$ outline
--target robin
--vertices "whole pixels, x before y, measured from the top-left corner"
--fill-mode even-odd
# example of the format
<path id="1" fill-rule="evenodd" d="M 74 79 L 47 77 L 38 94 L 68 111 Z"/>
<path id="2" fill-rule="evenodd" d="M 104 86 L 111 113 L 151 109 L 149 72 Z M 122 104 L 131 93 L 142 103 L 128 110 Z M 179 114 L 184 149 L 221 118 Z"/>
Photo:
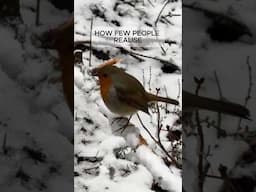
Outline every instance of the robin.
<path id="1" fill-rule="evenodd" d="M 104 102 L 111 112 L 122 116 L 128 115 L 132 115 L 138 111 L 142 111 L 149 114 L 148 108 L 150 103 L 158 101 L 160 102 L 164 102 L 175 105 L 179 105 L 179 102 L 177 100 L 165 97 L 161 97 L 150 93 L 146 91 L 141 83 L 134 77 L 124 71 L 125 70 L 112 65 L 115 65 L 119 60 L 117 59 L 112 59 L 90 71 L 93 76 L 98 76 L 99 80 L 100 88 L 101 95 Z"/>
<path id="2" fill-rule="evenodd" d="M 98 76 L 99 80 L 101 95 L 103 100 L 105 104 L 110 110 L 112 112 L 119 115 L 129 115 L 133 114 L 138 111 L 142 111 L 149 114 L 148 108 L 150 103 L 156 101 L 164 102 L 169 103 L 175 105 L 179 105 L 179 102 L 177 100 L 169 98 L 157 96 L 146 91 L 141 83 L 134 77 L 124 71 L 124 70 L 113 65 L 121 60 L 115 59 L 111 59 L 98 67 L 91 70 L 91 74 L 94 76 Z M 234 103 L 226 101 L 222 101 L 204 97 L 192 94 L 186 91 L 183 91 L 183 107 L 185 111 L 191 109 L 203 109 L 217 112 L 224 113 L 244 118 L 249 119 L 249 110 L 245 107 L 241 105 Z"/>

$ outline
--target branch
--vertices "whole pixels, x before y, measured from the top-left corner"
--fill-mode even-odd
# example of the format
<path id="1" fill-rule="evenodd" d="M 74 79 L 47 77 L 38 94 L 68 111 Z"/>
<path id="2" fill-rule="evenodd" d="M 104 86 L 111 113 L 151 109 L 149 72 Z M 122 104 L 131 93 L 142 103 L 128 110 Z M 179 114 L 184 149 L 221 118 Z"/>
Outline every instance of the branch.
<path id="1" fill-rule="evenodd" d="M 251 93 L 253 84 L 252 77 L 252 68 L 250 62 L 250 58 L 251 57 L 247 56 L 246 61 L 246 63 L 248 67 L 248 75 L 249 79 L 248 80 L 248 87 L 247 94 L 245 98 L 245 101 L 244 106 L 247 107 L 248 103 L 251 98 Z M 239 119 L 238 130 L 239 130 L 241 126 L 242 118 Z"/>
<path id="2" fill-rule="evenodd" d="M 204 176 L 203 160 L 204 150 L 204 138 L 202 126 L 200 122 L 199 112 L 200 111 L 196 110 L 196 114 L 195 119 L 196 117 L 197 128 L 199 140 L 198 142 L 199 147 L 198 162 L 198 186 L 199 192 L 203 192 Z M 196 95 L 198 95 L 200 89 L 202 84 L 203 84 L 203 79 L 197 80 L 195 77 L 195 80 L 197 84 L 196 91 Z"/>
<path id="3" fill-rule="evenodd" d="M 172 163 L 178 168 L 182 168 L 181 167 L 175 159 L 176 158 L 172 157 L 164 147 L 160 141 L 161 140 L 156 140 L 145 125 L 143 123 L 139 115 L 137 113 L 137 116 L 142 126 L 154 141 L 162 150 L 166 155 L 170 160 L 171 158 Z"/>
<path id="4" fill-rule="evenodd" d="M 167 0 L 162 8 L 159 13 L 157 18 L 155 22 L 155 26 L 157 26 L 157 24 L 162 13 L 165 8 L 170 2 L 170 0 Z"/>
<path id="5" fill-rule="evenodd" d="M 140 60 L 143 61 L 143 60 L 137 57 L 137 56 L 151 59 L 156 60 L 163 64 L 168 65 L 168 67 L 173 68 L 170 70 L 175 71 L 181 71 L 180 67 L 173 63 L 173 62 L 156 57 L 150 56 L 135 52 L 136 51 L 129 50 L 123 47 L 114 47 L 120 50 L 122 54 L 128 54 L 134 57 L 135 57 Z M 83 44 L 89 44 L 91 43 L 90 40 L 86 40 L 84 41 L 76 41 L 74 44 L 75 48 L 76 47 L 80 45 L 81 46 Z M 92 49 L 94 49 L 96 48 L 92 46 Z"/>
<path id="6" fill-rule="evenodd" d="M 89 66 L 93 66 L 91 64 L 92 50 L 92 35 L 93 21 L 93 16 L 91 19 L 90 33 L 90 47 L 89 60 Z"/>
<path id="7" fill-rule="evenodd" d="M 153 152 L 151 148 L 149 148 L 149 147 L 144 139 L 141 135 L 139 129 L 132 124 L 128 125 L 125 130 L 117 133 L 116 130 L 120 128 L 120 123 L 122 124 L 121 126 L 123 127 L 123 124 L 126 124 L 126 122 L 114 121 L 117 123 L 113 123 L 113 120 L 110 115 L 109 120 L 111 123 L 111 128 L 113 132 L 117 134 L 122 136 L 126 141 L 127 144 L 133 148 L 135 148 L 135 153 L 136 161 L 137 161 L 148 169 L 151 174 L 154 178 L 154 179 L 161 187 L 163 189 L 170 191 L 182 192 L 182 182 L 180 173 L 175 172 L 171 172 L 170 168 L 164 163 L 163 159 Z M 152 138 L 154 140 L 157 142 L 156 140 L 150 133 L 143 123 L 142 123 L 144 128 L 149 134 Z M 138 119 L 142 122 L 140 118 Z M 175 167 L 170 167 L 173 168 Z"/>
<path id="8" fill-rule="evenodd" d="M 248 55 L 247 58 L 246 63 L 248 67 L 248 74 L 249 78 L 248 80 L 249 82 L 247 94 L 245 101 L 245 107 L 246 107 L 248 103 L 251 98 L 251 93 L 253 84 L 252 81 L 253 83 L 252 78 L 252 68 L 250 62 L 250 58 Z"/>
<path id="9" fill-rule="evenodd" d="M 214 74 L 218 89 L 219 93 L 219 98 L 221 101 L 223 97 L 221 88 L 219 80 L 217 74 L 216 70 L 214 73 Z M 222 119 L 221 112 L 218 112 L 218 121 L 217 128 L 218 126 L 217 133 L 218 139 L 221 135 L 221 129 L 220 131 L 221 127 L 221 123 Z"/>
<path id="10" fill-rule="evenodd" d="M 161 58 L 150 56 L 142 54 L 126 49 L 122 47 L 116 47 L 119 49 L 124 53 L 127 53 L 131 55 L 136 55 L 142 57 L 148 58 L 159 61 L 161 63 L 166 64 L 171 67 L 172 67 L 172 71 L 180 71 L 180 68 L 176 65 L 169 61 L 161 59 Z"/>

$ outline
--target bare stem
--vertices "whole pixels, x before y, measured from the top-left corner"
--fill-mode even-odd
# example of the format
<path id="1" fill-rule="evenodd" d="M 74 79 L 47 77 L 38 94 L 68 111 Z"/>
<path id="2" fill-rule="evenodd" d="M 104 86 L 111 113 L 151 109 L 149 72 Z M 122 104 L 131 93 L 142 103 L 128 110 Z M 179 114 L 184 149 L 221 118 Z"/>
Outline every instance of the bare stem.
<path id="1" fill-rule="evenodd" d="M 170 2 L 170 0 L 167 0 L 160 11 L 157 18 L 155 22 L 155 26 L 157 26 L 157 24 L 161 16 L 161 15 L 165 8 Z"/>
<path id="2" fill-rule="evenodd" d="M 217 77 L 217 73 L 215 70 L 214 74 L 218 89 L 219 93 L 219 95 L 220 101 L 223 97 L 222 92 L 218 76 Z M 220 131 L 222 119 L 221 112 L 218 112 L 218 125 L 217 123 L 218 130 L 217 128 L 218 133 L 218 137 L 220 137 L 220 133 L 222 133 Z"/>
<path id="3" fill-rule="evenodd" d="M 244 104 L 245 108 L 247 106 L 249 101 L 251 98 L 251 93 L 253 84 L 252 81 L 252 68 L 250 62 L 250 58 L 251 57 L 247 56 L 246 61 L 246 63 L 248 67 L 248 77 L 249 75 L 248 82 L 249 85 L 248 86 L 247 94 L 245 98 L 245 102 Z M 239 119 L 238 130 L 239 130 L 241 126 L 242 118 Z"/>
<path id="4" fill-rule="evenodd" d="M 170 155 L 166 149 L 164 147 L 161 142 L 157 141 L 154 137 L 150 132 L 148 129 L 143 123 L 139 115 L 138 114 L 137 112 L 137 116 L 142 126 L 154 141 L 162 150 L 166 155 L 170 160 L 171 158 L 172 163 L 177 167 L 180 168 L 180 166 L 176 160 L 171 156 Z"/>
<path id="5" fill-rule="evenodd" d="M 93 22 L 93 16 L 91 19 L 90 33 L 90 47 L 89 60 L 89 66 L 92 66 L 91 62 L 92 52 L 92 36 Z"/>
<path id="6" fill-rule="evenodd" d="M 198 188 L 199 192 L 203 192 L 204 178 L 203 158 L 204 152 L 204 139 L 203 130 L 200 121 L 199 112 L 200 111 L 196 110 L 196 114 L 195 116 L 197 125 L 198 137 L 199 152 L 198 157 Z M 196 95 L 198 95 L 201 87 L 202 83 L 198 83 L 197 86 L 196 91 Z"/>

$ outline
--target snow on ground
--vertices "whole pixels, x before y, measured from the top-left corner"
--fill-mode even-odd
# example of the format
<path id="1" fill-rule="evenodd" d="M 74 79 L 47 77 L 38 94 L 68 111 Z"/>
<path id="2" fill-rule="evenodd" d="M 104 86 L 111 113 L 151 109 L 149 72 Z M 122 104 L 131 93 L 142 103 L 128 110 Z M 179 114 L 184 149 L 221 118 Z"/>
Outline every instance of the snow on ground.
<path id="1" fill-rule="evenodd" d="M 231 176 L 235 175 L 239 178 L 247 172 L 254 172 L 249 169 L 256 168 L 252 165 L 242 164 L 241 155 L 250 149 L 246 135 L 251 135 L 255 131 L 256 107 L 256 94 L 255 87 L 256 77 L 255 68 L 256 60 L 255 53 L 256 47 L 255 42 L 256 22 L 251 21 L 256 19 L 254 16 L 256 5 L 255 1 L 241 1 L 237 2 L 232 0 L 223 2 L 217 1 L 198 1 L 188 0 L 183 3 L 196 5 L 218 13 L 225 14 L 245 23 L 249 28 L 254 36 L 248 42 L 241 39 L 233 42 L 220 42 L 212 40 L 206 30 L 211 24 L 211 20 L 205 15 L 198 11 L 186 8 L 183 9 L 184 43 L 183 52 L 184 50 L 183 71 L 184 77 L 183 88 L 195 93 L 196 85 L 193 79 L 195 76 L 199 78 L 204 77 L 205 81 L 200 91 L 200 95 L 207 96 L 218 99 L 219 93 L 217 82 L 214 73 L 216 72 L 224 98 L 230 101 L 243 104 L 248 93 L 249 83 L 249 73 L 247 62 L 247 57 L 249 57 L 249 62 L 251 66 L 252 83 L 251 96 L 247 106 L 251 113 L 251 117 L 252 121 L 242 120 L 241 124 L 242 130 L 238 130 L 239 120 L 238 118 L 226 115 L 222 115 L 221 127 L 227 134 L 227 136 L 218 137 L 218 133 L 216 129 L 212 127 L 207 128 L 207 123 L 202 123 L 204 132 L 205 148 L 206 159 L 210 166 L 208 173 L 210 175 L 220 176 L 219 168 L 220 164 L 228 168 L 228 172 Z M 197 144 L 198 138 L 192 135 L 185 136 L 184 156 L 185 158 L 183 170 L 185 171 L 183 184 L 186 191 L 198 191 L 197 186 L 197 169 L 198 151 Z M 223 180 L 206 177 L 204 185 L 204 191 L 213 192 L 219 191 L 223 183 Z M 208 117 L 209 121 L 213 121 L 217 124 L 217 113 L 204 112 L 200 114 L 200 118 L 204 119 Z M 236 133 L 246 136 L 243 138 L 235 137 Z M 238 175 L 236 169 L 240 169 L 240 163 L 243 170 Z M 183 128 L 189 130 L 188 126 Z"/>
<path id="2" fill-rule="evenodd" d="M 155 191 L 154 186 L 157 185 L 168 191 L 181 191 L 181 170 L 177 169 L 172 165 L 168 167 L 161 158 L 166 156 L 142 127 L 135 114 L 132 118 L 129 126 L 129 130 L 125 130 L 123 134 L 119 134 L 114 131 L 118 123 L 112 121 L 115 116 L 111 114 L 102 101 L 96 79 L 88 74 L 88 70 L 99 65 L 110 58 L 122 58 L 122 62 L 116 66 L 123 68 L 142 82 L 147 90 L 156 93 L 156 88 L 160 88 L 160 95 L 167 96 L 178 99 L 181 104 L 181 71 L 170 74 L 164 73 L 161 69 L 162 64 L 159 61 L 143 57 L 139 60 L 127 54 L 122 53 L 119 48 L 115 47 L 112 42 L 104 39 L 92 45 L 97 51 L 92 52 L 91 67 L 89 67 L 89 52 L 87 48 L 83 53 L 83 64 L 75 64 L 75 133 L 75 190 L 80 192 L 84 191 L 97 192 L 106 190 L 123 192 L 128 191 Z M 132 27 L 146 27 L 153 26 L 165 1 L 152 1 L 152 6 L 149 1 L 123 1 L 119 0 L 115 1 L 90 1 L 75 0 L 75 41 L 86 41 L 90 40 L 90 32 L 91 18 L 94 12 L 93 27 L 111 27 L 118 30 L 117 23 L 122 27 L 133 29 Z M 169 23 L 165 23 L 160 20 L 157 25 L 160 32 L 164 32 L 169 39 L 178 42 L 169 46 L 163 44 L 163 49 L 167 50 L 165 55 L 157 42 L 152 46 L 145 45 L 143 49 L 133 44 L 135 52 L 150 56 L 156 56 L 165 60 L 171 61 L 181 68 L 181 15 L 168 18 Z M 163 124 L 163 128 L 169 127 L 174 129 L 181 130 L 181 124 L 175 124 L 179 117 L 181 106 L 175 107 L 171 105 L 167 105 L 167 114 L 165 109 L 165 105 L 161 103 L 161 121 Z M 157 114 L 152 112 L 150 116 L 139 111 L 140 117 L 153 136 L 156 136 L 157 120 Z M 174 14 L 181 14 L 181 1 L 169 3 L 162 13 L 163 15 L 167 15 L 170 10 Z M 167 131 L 161 131 L 161 138 L 165 147 L 170 151 L 174 151 L 174 144 L 167 140 Z M 140 133 L 145 138 L 149 147 L 140 146 L 134 151 L 134 143 L 138 142 L 137 138 Z M 181 164 L 181 143 L 176 145 L 177 151 L 176 158 L 179 158 L 178 162 Z M 132 45 L 127 45 L 124 47 L 130 50 Z M 97 43 L 105 43 L 103 47 Z M 163 167 L 158 170 L 158 166 Z"/>
<path id="3" fill-rule="evenodd" d="M 70 15 L 65 11 L 60 11 L 55 8 L 47 1 L 41 1 L 41 27 L 35 26 L 35 5 L 36 1 L 27 1 L 25 0 L 21 2 L 21 16 L 24 23 L 17 25 L 17 31 L 6 25 L 0 27 L 0 34 L 2 38 L 0 53 L 1 62 L 0 67 L 0 140 L 1 145 L 0 156 L 0 185 L 1 191 L 9 192 L 18 191 L 20 192 L 25 191 L 65 191 L 70 192 L 73 188 L 73 163 L 69 160 L 73 158 L 73 145 L 71 141 L 73 137 L 73 123 L 72 117 L 65 103 L 61 89 L 61 83 L 55 84 L 50 83 L 50 79 L 60 75 L 54 67 L 57 54 L 36 48 L 33 44 L 31 38 L 35 31 L 41 31 L 50 27 L 53 21 L 63 22 Z"/>

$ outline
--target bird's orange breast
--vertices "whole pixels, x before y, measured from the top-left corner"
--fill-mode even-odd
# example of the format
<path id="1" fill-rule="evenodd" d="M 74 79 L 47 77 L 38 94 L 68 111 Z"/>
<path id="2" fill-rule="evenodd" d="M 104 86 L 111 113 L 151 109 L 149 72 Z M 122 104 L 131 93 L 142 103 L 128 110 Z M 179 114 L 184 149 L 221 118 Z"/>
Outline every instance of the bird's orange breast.
<path id="1" fill-rule="evenodd" d="M 101 95 L 104 101 L 107 99 L 108 99 L 109 95 L 109 91 L 112 85 L 112 81 L 111 78 L 100 77 L 99 79 L 100 87 Z"/>

